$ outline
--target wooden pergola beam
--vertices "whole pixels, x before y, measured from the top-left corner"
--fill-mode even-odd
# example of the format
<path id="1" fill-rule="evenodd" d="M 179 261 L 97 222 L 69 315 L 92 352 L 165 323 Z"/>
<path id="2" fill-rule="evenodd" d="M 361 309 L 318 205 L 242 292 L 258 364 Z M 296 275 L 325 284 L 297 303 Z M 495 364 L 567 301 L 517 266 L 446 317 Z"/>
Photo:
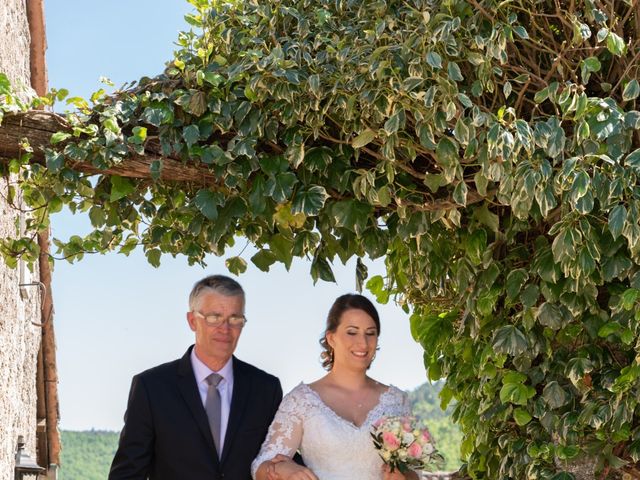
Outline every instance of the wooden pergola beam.
<path id="1" fill-rule="evenodd" d="M 45 164 L 44 149 L 50 146 L 50 139 L 53 134 L 60 131 L 71 133 L 72 129 L 63 116 L 50 112 L 37 110 L 21 113 L 6 115 L 0 125 L 0 157 L 5 159 L 16 158 L 25 153 L 23 146 L 24 139 L 28 139 L 29 144 L 33 151 L 32 162 Z M 207 185 L 216 183 L 216 178 L 205 165 L 194 165 L 172 158 L 160 156 L 153 152 L 146 152 L 142 155 L 131 152 L 126 161 L 121 164 L 113 166 L 107 169 L 102 169 L 88 162 L 66 162 L 70 167 L 82 173 L 93 174 L 117 175 L 130 178 L 147 179 L 151 178 L 150 169 L 153 162 L 160 159 L 162 163 L 160 179 L 169 182 L 190 182 Z"/>

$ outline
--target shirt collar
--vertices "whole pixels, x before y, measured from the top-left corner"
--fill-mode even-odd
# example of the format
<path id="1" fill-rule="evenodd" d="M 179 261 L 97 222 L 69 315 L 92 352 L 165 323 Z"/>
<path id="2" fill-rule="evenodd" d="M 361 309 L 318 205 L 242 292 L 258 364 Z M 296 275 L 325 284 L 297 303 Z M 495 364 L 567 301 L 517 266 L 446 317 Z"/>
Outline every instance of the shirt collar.
<path id="1" fill-rule="evenodd" d="M 192 366 L 197 383 L 203 382 L 213 371 L 197 357 L 194 346 L 191 352 L 190 358 Z M 233 378 L 233 362 L 231 357 L 221 369 L 214 373 L 217 373 L 223 377 L 223 381 L 231 382 Z"/>

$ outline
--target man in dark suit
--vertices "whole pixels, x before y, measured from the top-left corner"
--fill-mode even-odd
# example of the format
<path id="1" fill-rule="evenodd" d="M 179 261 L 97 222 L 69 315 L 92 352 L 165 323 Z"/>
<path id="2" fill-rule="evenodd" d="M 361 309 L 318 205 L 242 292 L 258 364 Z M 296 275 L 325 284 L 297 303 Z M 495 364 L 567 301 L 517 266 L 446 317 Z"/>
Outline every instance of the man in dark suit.
<path id="1" fill-rule="evenodd" d="M 195 343 L 181 359 L 161 365 L 136 375 L 132 382 L 124 426 L 108 480 L 250 480 L 250 464 L 257 454 L 282 398 L 282 388 L 277 378 L 235 358 L 233 354 L 246 320 L 244 314 L 245 299 L 242 287 L 233 279 L 219 275 L 207 277 L 195 284 L 189 298 L 188 324 L 195 333 Z"/>

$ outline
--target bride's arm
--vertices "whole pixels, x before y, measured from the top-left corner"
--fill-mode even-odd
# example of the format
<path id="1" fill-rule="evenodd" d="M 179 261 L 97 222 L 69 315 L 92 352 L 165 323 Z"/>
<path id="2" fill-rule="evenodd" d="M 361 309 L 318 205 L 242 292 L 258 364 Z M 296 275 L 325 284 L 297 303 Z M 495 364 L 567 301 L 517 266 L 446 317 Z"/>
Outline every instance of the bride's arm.
<path id="1" fill-rule="evenodd" d="M 252 463 L 252 475 L 255 480 L 318 480 L 310 470 L 295 463 L 291 459 L 300 446 L 302 440 L 304 416 L 304 407 L 299 390 L 295 389 L 285 396 L 276 414 L 258 455 Z M 282 456 L 286 456 L 289 460 L 282 461 Z"/>

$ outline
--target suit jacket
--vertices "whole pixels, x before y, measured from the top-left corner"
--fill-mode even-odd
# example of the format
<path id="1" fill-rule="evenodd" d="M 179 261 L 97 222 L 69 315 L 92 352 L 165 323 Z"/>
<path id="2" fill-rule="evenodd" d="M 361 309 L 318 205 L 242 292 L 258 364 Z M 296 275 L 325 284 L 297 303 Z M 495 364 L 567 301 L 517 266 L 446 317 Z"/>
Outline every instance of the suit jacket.
<path id="1" fill-rule="evenodd" d="M 277 378 L 233 357 L 234 384 L 228 423 L 222 455 L 219 460 L 209 426 L 207 416 L 198 391 L 190 359 L 191 346 L 181 359 L 150 369 L 135 376 L 132 382 L 124 426 L 109 475 L 109 480 L 250 480 L 250 464 L 257 455 L 282 398 L 282 388 Z"/>

